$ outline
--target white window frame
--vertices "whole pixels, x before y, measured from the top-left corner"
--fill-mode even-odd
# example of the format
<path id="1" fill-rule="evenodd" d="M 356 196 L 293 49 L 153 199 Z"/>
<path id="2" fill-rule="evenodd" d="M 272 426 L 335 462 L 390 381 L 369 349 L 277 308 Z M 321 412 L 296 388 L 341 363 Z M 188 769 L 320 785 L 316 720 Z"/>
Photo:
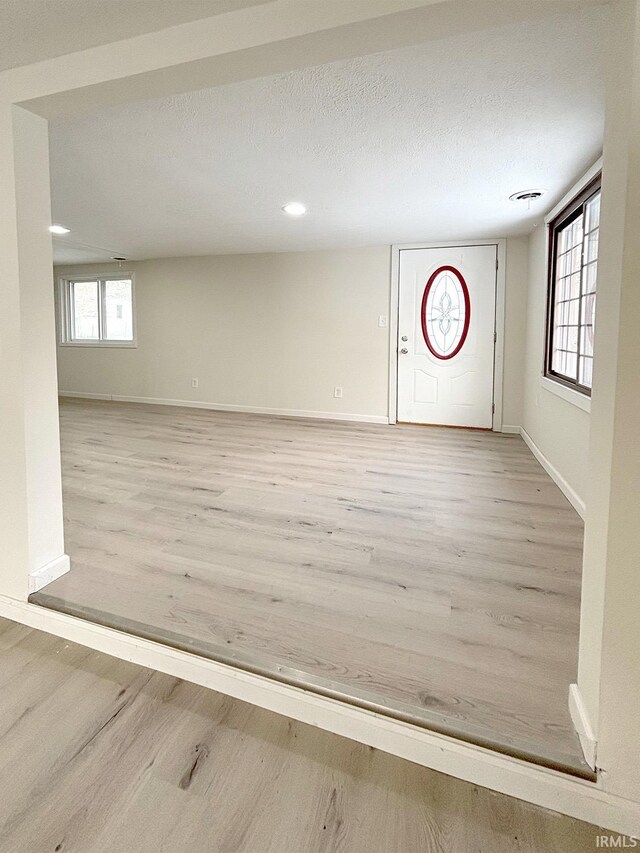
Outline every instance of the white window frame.
<path id="1" fill-rule="evenodd" d="M 134 273 L 125 271 L 119 271 L 115 273 L 74 276 L 68 275 L 60 278 L 58 284 L 59 330 L 59 346 L 78 347 L 131 348 L 137 348 L 136 298 L 135 293 L 135 280 Z M 97 282 L 120 281 L 127 279 L 131 281 L 132 319 L 132 340 L 72 340 L 72 312 L 70 296 L 72 282 Z M 104 312 L 104 290 L 99 286 L 100 297 L 99 304 L 100 327 L 102 328 Z"/>

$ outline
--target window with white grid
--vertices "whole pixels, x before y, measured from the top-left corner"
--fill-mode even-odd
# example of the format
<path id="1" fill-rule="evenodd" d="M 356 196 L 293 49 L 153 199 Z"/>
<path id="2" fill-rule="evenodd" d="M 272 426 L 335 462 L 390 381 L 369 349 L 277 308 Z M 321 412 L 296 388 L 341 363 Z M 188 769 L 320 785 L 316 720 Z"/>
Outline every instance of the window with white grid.
<path id="1" fill-rule="evenodd" d="M 600 211 L 600 177 L 558 215 L 550 227 L 550 275 L 548 297 L 548 324 L 545 373 L 547 377 L 589 395 L 592 386 L 599 227 Z"/>

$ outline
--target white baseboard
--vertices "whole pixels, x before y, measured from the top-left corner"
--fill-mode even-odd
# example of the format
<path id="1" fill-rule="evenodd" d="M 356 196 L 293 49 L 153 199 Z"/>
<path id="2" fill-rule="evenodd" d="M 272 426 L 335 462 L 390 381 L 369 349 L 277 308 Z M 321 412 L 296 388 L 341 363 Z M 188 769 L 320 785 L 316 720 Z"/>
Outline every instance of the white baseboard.
<path id="1" fill-rule="evenodd" d="M 59 391 L 58 394 L 59 397 L 84 398 L 88 399 L 105 400 L 112 400 L 112 395 L 84 392 L 71 392 Z"/>
<path id="2" fill-rule="evenodd" d="M 506 434 L 514 434 L 521 435 L 521 427 L 517 425 L 509 425 L 503 424 L 500 431 Z"/>
<path id="3" fill-rule="evenodd" d="M 67 573 L 70 569 L 70 558 L 65 554 L 48 563 L 40 568 L 29 574 L 29 594 L 39 591 L 50 583 Z"/>
<path id="4" fill-rule="evenodd" d="M 570 485 L 540 450 L 525 429 L 521 426 L 520 433 L 523 439 L 537 460 L 558 486 L 580 516 L 584 520 L 586 512 L 585 503 Z"/>
<path id="5" fill-rule="evenodd" d="M 597 744 L 587 711 L 577 684 L 573 683 L 569 689 L 569 709 L 573 723 L 580 740 L 584 755 L 586 761 L 594 771 L 596 767 Z"/>
<path id="6" fill-rule="evenodd" d="M 348 413 L 314 411 L 248 406 L 175 399 L 101 394 L 83 392 L 59 391 L 59 397 L 82 398 L 159 405 L 205 409 L 210 410 L 264 414 L 289 417 L 347 421 L 367 423 L 385 424 L 389 423 L 387 415 L 368 415 Z"/>
<path id="7" fill-rule="evenodd" d="M 0 595 L 0 616 L 13 620 L 119 658 L 178 677 L 368 745 L 435 770 L 623 834 L 633 835 L 640 824 L 640 805 L 602 789 L 601 779 L 596 783 L 576 778 L 434 732 L 323 696 L 255 674 L 74 617 Z"/>

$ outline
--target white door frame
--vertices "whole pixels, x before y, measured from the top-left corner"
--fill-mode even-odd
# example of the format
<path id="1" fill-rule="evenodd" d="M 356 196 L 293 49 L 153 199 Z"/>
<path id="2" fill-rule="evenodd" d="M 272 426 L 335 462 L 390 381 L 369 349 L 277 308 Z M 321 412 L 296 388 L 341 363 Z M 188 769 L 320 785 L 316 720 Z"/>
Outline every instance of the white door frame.
<path id="1" fill-rule="evenodd" d="M 430 243 L 392 244 L 390 303 L 389 386 L 389 403 L 388 420 L 390 424 L 397 424 L 398 325 L 399 321 L 399 291 L 400 251 L 415 249 L 450 248 L 473 246 L 497 246 L 498 266 L 496 280 L 495 330 L 493 397 L 494 405 L 492 431 L 502 431 L 505 317 L 506 279 L 506 238 L 496 239 L 447 241 Z"/>

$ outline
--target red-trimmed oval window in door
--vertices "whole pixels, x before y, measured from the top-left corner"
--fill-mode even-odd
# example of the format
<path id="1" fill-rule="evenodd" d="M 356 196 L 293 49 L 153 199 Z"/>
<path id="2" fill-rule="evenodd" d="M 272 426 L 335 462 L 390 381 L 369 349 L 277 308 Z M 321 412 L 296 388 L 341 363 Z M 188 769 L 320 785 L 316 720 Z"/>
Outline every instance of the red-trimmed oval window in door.
<path id="1" fill-rule="evenodd" d="M 430 277 L 425 287 L 422 300 L 421 313 L 422 332 L 426 344 L 432 355 L 441 360 L 451 359 L 460 352 L 468 335 L 471 312 L 469 290 L 462 274 L 452 266 L 440 266 Z"/>

